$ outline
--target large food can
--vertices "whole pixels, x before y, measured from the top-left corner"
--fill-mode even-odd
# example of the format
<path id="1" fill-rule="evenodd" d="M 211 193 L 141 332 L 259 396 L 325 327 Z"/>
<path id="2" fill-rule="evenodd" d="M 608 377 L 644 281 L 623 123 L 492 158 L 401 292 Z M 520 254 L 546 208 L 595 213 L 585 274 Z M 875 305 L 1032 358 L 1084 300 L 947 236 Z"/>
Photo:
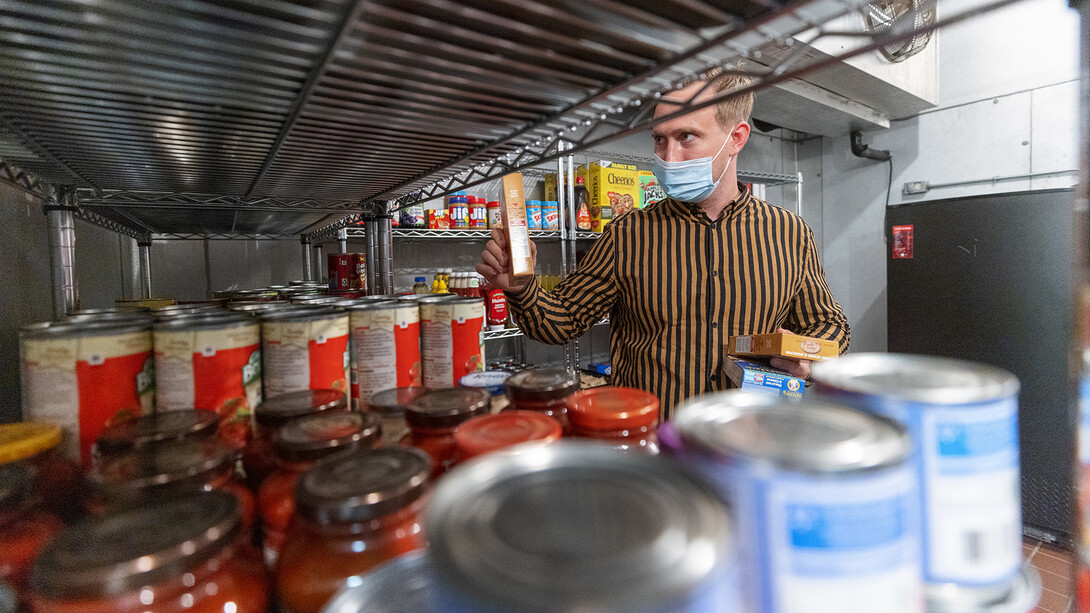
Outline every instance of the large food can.
<path id="1" fill-rule="evenodd" d="M 327 255 L 328 265 L 327 273 L 328 275 L 328 286 L 330 290 L 345 290 L 353 288 L 351 284 L 354 270 L 353 254 L 345 253 L 332 253 Z"/>
<path id="2" fill-rule="evenodd" d="M 40 323 L 26 326 L 20 330 L 23 414 L 25 419 L 60 424 L 66 435 L 62 447 L 67 456 L 89 466 L 91 458 L 91 447 L 107 423 L 151 411 L 154 406 L 154 363 L 150 319 L 126 322 L 102 323 Z"/>
<path id="3" fill-rule="evenodd" d="M 374 393 L 389 389 L 421 385 L 420 331 L 419 310 L 417 306 L 393 300 L 385 301 L 368 301 L 349 307 L 352 348 L 351 383 L 353 408 L 358 411 Z"/>
<path id="4" fill-rule="evenodd" d="M 435 600 L 439 613 L 535 611 L 624 611 L 630 613 L 732 613 L 739 610 L 733 526 L 730 511 L 707 480 L 664 458 L 620 453 L 599 445 L 566 441 L 547 444 L 527 444 L 483 456 L 458 467 L 438 482 L 424 520 L 435 571 Z"/>
<path id="5" fill-rule="evenodd" d="M 421 337 L 421 352 L 424 388 L 435 389 L 454 387 L 465 374 L 484 370 L 484 304 L 480 298 L 469 298 L 438 296 L 419 300 Z"/>
<path id="6" fill-rule="evenodd" d="M 916 450 L 914 467 L 919 477 L 924 524 L 924 577 L 930 589 L 946 582 L 979 589 L 987 597 L 1008 591 L 1022 563 L 1020 479 L 1019 469 L 1017 379 L 1006 370 L 965 361 L 937 357 L 863 353 L 813 365 L 817 391 L 829 398 L 895 419 L 906 426 L 913 437 Z"/>
<path id="7" fill-rule="evenodd" d="M 921 613 L 923 602 L 920 562 L 920 527 L 917 479 L 908 460 L 912 446 L 907 434 L 896 422 L 855 409 L 817 402 L 804 403 L 745 392 L 735 391 L 701 396 L 679 406 L 674 424 L 683 443 L 678 458 L 715 480 L 736 510 L 747 610 L 768 613 Z"/>
<path id="8" fill-rule="evenodd" d="M 262 348 L 265 398 L 272 398 L 286 393 L 311 389 L 335 389 L 347 394 L 349 370 L 349 315 L 335 308 L 314 308 L 290 309 L 264 315 L 262 319 Z"/>
<path id="9" fill-rule="evenodd" d="M 156 372 L 157 410 L 164 411 L 198 408 L 214 411 L 219 415 L 223 428 L 248 430 L 251 411 L 262 399 L 261 354 L 261 327 L 258 320 L 248 315 L 228 313 L 223 314 L 177 317 L 156 323 L 153 329 Z"/>

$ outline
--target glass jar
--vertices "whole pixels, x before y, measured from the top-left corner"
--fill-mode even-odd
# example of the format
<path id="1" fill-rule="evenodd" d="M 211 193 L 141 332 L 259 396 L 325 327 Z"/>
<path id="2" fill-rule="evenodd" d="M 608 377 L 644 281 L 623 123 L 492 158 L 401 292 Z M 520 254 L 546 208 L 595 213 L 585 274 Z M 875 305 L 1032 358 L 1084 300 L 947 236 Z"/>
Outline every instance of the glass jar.
<path id="1" fill-rule="evenodd" d="M 208 439 L 216 434 L 219 423 L 218 415 L 214 411 L 198 409 L 159 412 L 140 416 L 130 420 L 107 425 L 100 434 L 93 449 L 93 458 L 97 463 L 107 456 L 118 456 L 135 449 L 151 447 L 167 441 L 182 439 L 199 440 Z"/>
<path id="2" fill-rule="evenodd" d="M 568 422 L 566 399 L 580 389 L 580 382 L 578 376 L 562 368 L 529 368 L 514 374 L 505 381 L 505 390 L 510 401 L 509 410 L 525 410 L 539 412 L 557 419 L 568 433 L 570 426 Z"/>
<path id="3" fill-rule="evenodd" d="M 432 458 L 433 466 L 432 478 L 436 479 L 452 467 L 457 462 L 457 451 L 454 440 L 454 432 L 460 424 L 475 416 L 488 414 L 491 403 L 490 393 L 482 389 L 460 388 L 449 388 L 424 392 L 406 408 L 405 417 L 410 430 L 400 441 L 401 445 L 413 446 L 424 451 Z"/>
<path id="4" fill-rule="evenodd" d="M 392 446 L 408 433 L 408 427 L 405 421 L 405 410 L 414 400 L 425 392 L 425 388 L 418 386 L 409 386 L 376 392 L 368 399 L 365 410 L 376 413 L 381 418 L 383 437 L 385 443 Z"/>
<path id="5" fill-rule="evenodd" d="M 22 461 L 0 465 L 0 581 L 10 583 L 19 594 L 25 591 L 33 561 L 46 544 L 62 531 L 63 525 L 58 517 L 35 504 L 34 477 L 31 467 Z"/>
<path id="6" fill-rule="evenodd" d="M 293 613 L 317 613 L 348 580 L 402 554 L 425 547 L 419 516 L 425 503 L 431 465 L 428 456 L 419 450 L 407 448 L 382 448 L 339 454 L 321 461 L 300 476 L 296 488 L 296 520 L 281 551 L 276 574 L 277 591 L 282 604 Z"/>
<path id="7" fill-rule="evenodd" d="M 522 443 L 533 441 L 544 443 L 555 442 L 561 438 L 563 430 L 559 422 L 554 418 L 544 414 L 531 411 L 504 411 L 498 414 L 482 415 L 468 420 L 459 426 L 454 435 L 459 462 L 481 455 Z"/>
<path id="8" fill-rule="evenodd" d="M 45 508 L 66 520 L 74 520 L 80 513 L 80 501 L 83 491 L 84 481 L 83 472 L 78 463 L 65 457 L 60 448 L 62 437 L 62 428 L 56 425 L 34 422 L 23 422 L 0 425 L 0 464 L 21 463 L 29 468 L 34 483 L 33 488 Z"/>
<path id="9" fill-rule="evenodd" d="M 247 482 L 252 491 L 258 491 L 261 483 L 275 468 L 275 451 L 271 440 L 277 428 L 299 417 L 327 411 L 346 411 L 348 407 L 347 397 L 342 391 L 331 389 L 318 389 L 293 392 L 268 399 L 257 405 L 253 414 L 255 425 L 254 435 L 244 450 L 242 460 Z"/>
<path id="10" fill-rule="evenodd" d="M 295 420 L 279 428 L 273 438 L 277 456 L 277 468 L 264 480 L 258 493 L 258 504 L 263 530 L 263 553 L 267 566 L 273 567 L 295 515 L 294 491 L 299 475 L 312 467 L 320 459 L 339 452 L 360 447 L 369 449 L 378 446 L 381 440 L 381 427 L 378 417 L 370 413 L 345 412 L 312 415 Z"/>
<path id="11" fill-rule="evenodd" d="M 35 564 L 30 605 L 36 613 L 141 613 L 151 610 L 157 613 L 265 613 L 268 599 L 268 581 L 258 553 L 244 543 L 238 499 L 222 492 L 202 492 L 187 497 L 155 502 L 87 521 L 66 530 L 45 549 Z"/>
<path id="12" fill-rule="evenodd" d="M 254 495 L 235 476 L 235 465 L 239 450 L 215 438 L 203 441 L 183 440 L 168 441 L 153 447 L 141 448 L 103 461 L 90 475 L 92 491 L 87 503 L 88 511 L 95 515 L 103 515 L 112 507 L 125 507 L 141 504 L 148 499 L 169 497 L 188 492 L 217 490 L 232 494 L 239 502 L 243 529 L 248 531 L 252 525 L 255 513 Z"/>
<path id="13" fill-rule="evenodd" d="M 568 398 L 567 405 L 572 436 L 598 440 L 622 450 L 629 450 L 652 454 L 660 452 L 657 431 L 659 413 L 659 402 L 656 396 L 644 391 L 632 388 L 606 386 L 579 391 Z"/>

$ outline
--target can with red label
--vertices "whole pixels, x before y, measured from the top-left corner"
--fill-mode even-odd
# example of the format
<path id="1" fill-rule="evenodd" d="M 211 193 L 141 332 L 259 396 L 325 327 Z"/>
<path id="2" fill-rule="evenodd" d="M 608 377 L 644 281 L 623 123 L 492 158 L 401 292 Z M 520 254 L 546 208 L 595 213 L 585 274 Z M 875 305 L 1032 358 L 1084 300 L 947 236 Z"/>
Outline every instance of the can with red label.
<path id="1" fill-rule="evenodd" d="M 156 382 L 156 404 L 159 411 L 181 410 L 194 408 L 215 411 L 220 417 L 222 430 L 228 429 L 241 435 L 227 438 L 244 444 L 252 410 L 262 399 L 261 354 L 261 326 L 258 320 L 248 315 L 227 312 L 221 315 L 204 315 L 174 318 L 156 323 L 153 328 Z"/>
<path id="2" fill-rule="evenodd" d="M 354 265 L 353 258 L 355 254 L 343 253 L 332 253 L 327 255 L 328 265 L 329 290 L 346 290 L 352 288 L 351 282 L 353 277 L 354 269 Z"/>
<path id="3" fill-rule="evenodd" d="M 305 307 L 266 314 L 262 318 L 262 343 L 264 386 L 264 398 L 272 398 L 286 393 L 311 389 L 335 389 L 347 393 L 349 372 L 349 315 L 342 310 L 329 307 Z"/>
<path id="4" fill-rule="evenodd" d="M 90 466 L 92 445 L 107 424 L 152 411 L 154 406 L 154 361 L 150 320 L 122 322 L 52 322 L 31 324 L 20 329 L 23 413 L 24 419 L 61 425 L 66 435 L 61 447 L 68 457 L 80 460 L 84 466 Z"/>
<path id="5" fill-rule="evenodd" d="M 368 288 L 367 283 L 366 258 L 366 254 L 362 253 L 350 254 L 352 258 L 352 274 L 348 289 L 362 290 L 366 292 Z"/>
<path id="6" fill-rule="evenodd" d="M 419 300 L 421 335 L 421 356 L 424 388 L 433 389 L 455 387 L 461 378 L 468 373 L 484 370 L 484 353 L 483 334 L 485 317 L 483 301 L 479 298 L 466 298 L 454 296 L 436 296 Z"/>
<path id="7" fill-rule="evenodd" d="M 352 401 L 354 410 L 362 410 L 364 404 L 374 393 L 395 388 L 421 385 L 420 324 L 418 305 L 390 300 L 365 302 L 349 308 L 352 345 L 351 376 Z"/>

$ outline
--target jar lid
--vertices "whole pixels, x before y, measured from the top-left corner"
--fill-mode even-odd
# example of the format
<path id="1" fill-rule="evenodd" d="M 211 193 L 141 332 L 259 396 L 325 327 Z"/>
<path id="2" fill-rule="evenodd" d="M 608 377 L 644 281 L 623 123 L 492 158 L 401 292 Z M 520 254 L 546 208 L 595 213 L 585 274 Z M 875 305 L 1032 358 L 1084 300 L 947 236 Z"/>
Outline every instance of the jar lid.
<path id="1" fill-rule="evenodd" d="M 493 396 L 503 395 L 505 391 L 505 382 L 511 375 L 510 371 L 494 370 L 475 372 L 464 375 L 459 381 L 459 385 L 463 387 L 485 389 Z"/>
<path id="2" fill-rule="evenodd" d="M 420 396 L 426 392 L 426 388 L 419 386 L 408 386 L 380 391 L 373 394 L 367 401 L 367 407 L 384 415 L 393 415 L 400 414 Z"/>
<path id="3" fill-rule="evenodd" d="M 306 416 L 292 421 L 278 428 L 273 439 L 277 455 L 290 461 L 307 461 L 316 460 L 336 452 L 359 446 L 370 448 L 380 437 L 381 427 L 379 418 L 372 413 L 346 412 L 333 412 Z"/>
<path id="4" fill-rule="evenodd" d="M 659 418 L 659 401 L 653 394 L 633 388 L 604 386 L 580 391 L 573 394 L 567 400 L 568 416 L 572 426 L 592 430 L 617 430 L 643 427 L 653 425 Z"/>
<path id="5" fill-rule="evenodd" d="M 372 450 L 358 450 L 337 455 L 318 462 L 315 466 L 302 474 L 297 483 L 295 492 L 297 512 L 302 516 L 324 524 L 336 523 L 341 524 L 366 521 L 389 514 L 408 505 L 422 496 L 426 489 L 432 468 L 431 460 L 424 452 L 414 448 L 381 448 Z"/>
<path id="6" fill-rule="evenodd" d="M 358 577 L 359 581 L 339 591 L 322 611 L 326 613 L 420 613 L 434 610 L 432 569 L 426 551 L 416 550 L 397 557 Z"/>
<path id="7" fill-rule="evenodd" d="M 89 474 L 88 479 L 94 487 L 109 499 L 128 498 L 151 489 L 191 485 L 200 486 L 213 476 L 232 469 L 238 454 L 236 449 L 214 437 L 207 440 L 194 440 L 182 439 L 167 441 L 152 447 L 139 448 L 105 460 Z"/>
<path id="8" fill-rule="evenodd" d="M 153 445 L 169 440 L 185 438 L 210 436 L 216 432 L 219 422 L 219 417 L 214 411 L 201 409 L 164 411 L 145 415 L 109 425 L 101 432 L 96 442 L 97 452 L 104 454 L 116 454 L 136 448 Z"/>
<path id="9" fill-rule="evenodd" d="M 780 469 L 813 473 L 838 473 L 871 469 L 895 464 L 907 458 L 911 450 L 910 440 L 904 429 L 893 421 L 864 411 L 816 400 L 799 401 L 735 390 L 701 396 L 679 405 L 673 422 L 684 445 L 718 456 L 738 458 L 767 464 Z"/>
<path id="10" fill-rule="evenodd" d="M 328 410 L 344 410 L 347 406 L 347 397 L 343 391 L 332 389 L 315 389 L 287 393 L 265 400 L 256 406 L 253 414 L 257 424 L 274 427 L 282 425 L 296 418 Z"/>
<path id="11" fill-rule="evenodd" d="M 47 599 L 101 598 L 122 594 L 173 579 L 195 568 L 232 543 L 240 528 L 240 504 L 232 494 L 214 491 L 195 493 L 184 498 L 151 502 L 80 523 L 64 531 L 42 551 L 33 569 L 32 584 L 34 591 Z"/>
<path id="12" fill-rule="evenodd" d="M 1019 380 L 1007 370 L 975 362 L 943 357 L 879 353 L 859 353 L 846 355 L 835 360 L 822 361 L 813 363 L 813 379 L 818 388 L 833 394 L 845 392 L 894 398 L 910 401 L 947 405 L 985 402 L 1015 395 L 1019 389 Z"/>
<path id="13" fill-rule="evenodd" d="M 0 425 L 0 465 L 32 457 L 59 445 L 62 439 L 62 429 L 57 425 L 35 422 L 22 422 Z"/>
<path id="14" fill-rule="evenodd" d="M 454 435 L 455 443 L 463 459 L 473 457 L 525 442 L 535 441 L 542 442 L 555 442 L 561 438 L 563 430 L 561 424 L 554 418 L 537 412 L 513 410 L 495 414 L 483 415 L 469 419 L 460 425 Z"/>
<path id="15" fill-rule="evenodd" d="M 472 417 L 489 412 L 491 405 L 491 395 L 483 389 L 467 388 L 447 388 L 428 391 L 416 398 L 405 410 L 405 419 L 410 427 L 437 428 L 454 427 Z"/>
<path id="16" fill-rule="evenodd" d="M 425 514 L 425 529 L 429 537 L 429 554 L 442 584 L 489 611 L 672 611 L 683 598 L 721 579 L 734 560 L 729 512 L 710 483 L 666 458 L 622 453 L 598 444 L 569 440 L 547 445 L 529 445 L 496 452 L 459 466 L 438 482 Z"/>
<path id="17" fill-rule="evenodd" d="M 553 400 L 567 397 L 579 389 L 580 383 L 578 376 L 562 368 L 546 368 L 536 367 L 523 370 L 509 377 L 505 382 L 506 393 L 512 401 L 542 401 Z"/>

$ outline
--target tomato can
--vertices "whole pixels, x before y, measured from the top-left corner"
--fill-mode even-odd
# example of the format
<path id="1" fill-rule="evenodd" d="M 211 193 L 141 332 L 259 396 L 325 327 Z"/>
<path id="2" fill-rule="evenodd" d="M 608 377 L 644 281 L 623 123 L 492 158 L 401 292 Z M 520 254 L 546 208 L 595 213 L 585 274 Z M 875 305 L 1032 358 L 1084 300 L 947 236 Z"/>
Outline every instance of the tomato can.
<path id="1" fill-rule="evenodd" d="M 423 384 L 427 389 L 453 388 L 466 374 L 484 370 L 484 302 L 478 298 L 446 297 L 434 297 L 420 300 L 421 355 L 423 370 Z"/>
<path id="2" fill-rule="evenodd" d="M 351 378 L 353 407 L 358 411 L 375 392 L 396 388 L 421 385 L 420 336 L 419 308 L 414 305 L 393 300 L 383 301 L 366 301 L 349 307 L 352 348 Z"/>
<path id="3" fill-rule="evenodd" d="M 153 411 L 155 378 L 150 319 L 123 322 L 87 323 L 41 323 L 27 325 L 20 330 L 23 414 L 26 419 L 60 425 L 66 434 L 61 448 L 69 458 L 79 460 L 85 467 L 90 465 L 92 446 L 104 427 L 110 422 Z"/>
<path id="4" fill-rule="evenodd" d="M 906 431 L 892 420 L 849 407 L 813 401 L 801 402 L 747 392 L 732 391 L 700 396 L 679 406 L 674 421 L 684 449 L 674 458 L 700 471 L 719 486 L 724 499 L 730 500 L 736 511 L 746 610 L 770 613 L 921 613 L 924 599 L 920 558 L 920 531 L 918 480 L 908 460 L 913 447 Z"/>
<path id="5" fill-rule="evenodd" d="M 344 290 L 351 289 L 351 282 L 354 270 L 353 254 L 345 253 L 332 253 L 327 256 L 328 269 L 327 270 L 330 290 Z"/>
<path id="6" fill-rule="evenodd" d="M 291 309 L 267 314 L 262 318 L 262 346 L 264 382 L 264 397 L 271 398 L 290 392 L 312 389 L 334 389 L 347 393 L 349 376 L 349 315 L 338 309 L 317 307 L 318 308 Z"/>
<path id="7" fill-rule="evenodd" d="M 190 409 L 207 409 L 217 413 L 225 427 L 237 423 L 247 429 L 252 409 L 262 401 L 261 354 L 261 327 L 258 320 L 249 316 L 227 312 L 222 315 L 201 315 L 190 317 L 178 317 L 156 323 L 153 328 L 156 374 L 157 409 L 163 411 Z"/>

